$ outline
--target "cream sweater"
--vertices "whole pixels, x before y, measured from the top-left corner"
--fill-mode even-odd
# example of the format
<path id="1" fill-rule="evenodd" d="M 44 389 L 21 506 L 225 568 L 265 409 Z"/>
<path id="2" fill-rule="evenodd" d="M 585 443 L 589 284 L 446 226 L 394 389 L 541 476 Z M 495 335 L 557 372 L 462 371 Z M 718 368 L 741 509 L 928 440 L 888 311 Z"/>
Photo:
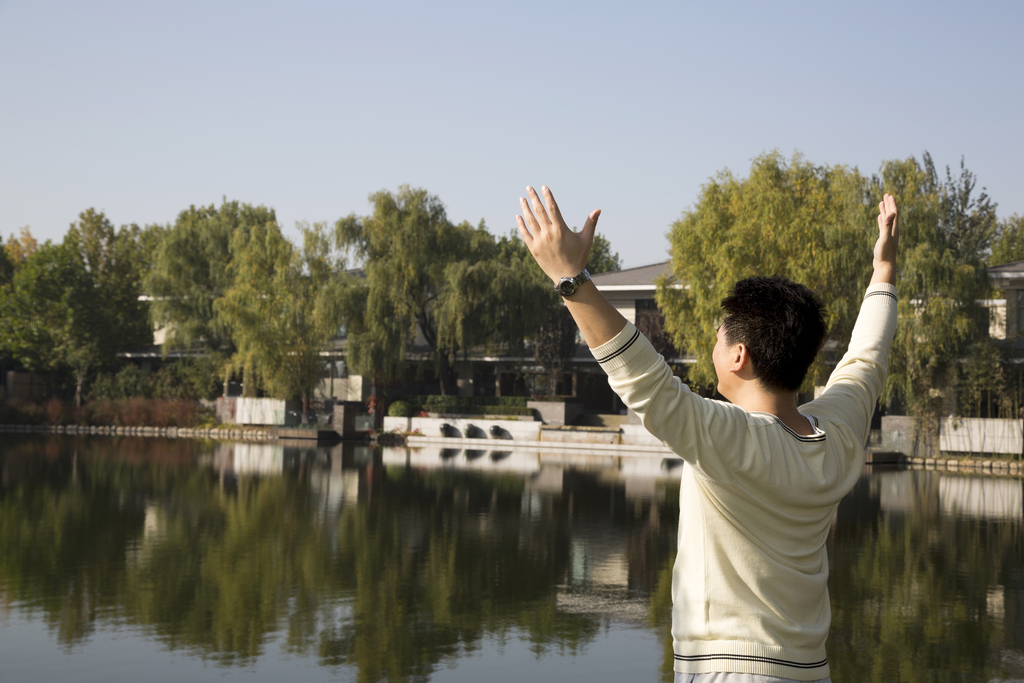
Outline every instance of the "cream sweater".
<path id="1" fill-rule="evenodd" d="M 828 560 L 825 545 L 837 505 L 861 475 L 870 420 L 887 375 L 888 351 L 896 328 L 896 294 L 893 285 L 879 284 L 868 288 L 847 352 L 831 376 L 821 397 L 800 407 L 816 428 L 813 436 L 799 436 L 771 414 L 750 413 L 732 404 L 698 397 L 683 384 L 631 323 L 611 341 L 592 350 L 621 399 L 642 418 L 644 426 L 686 461 L 681 483 L 677 557 L 673 573 L 673 637 L 676 672 L 743 672 L 809 681 L 829 676 L 825 647 L 831 616 L 827 590 Z"/>

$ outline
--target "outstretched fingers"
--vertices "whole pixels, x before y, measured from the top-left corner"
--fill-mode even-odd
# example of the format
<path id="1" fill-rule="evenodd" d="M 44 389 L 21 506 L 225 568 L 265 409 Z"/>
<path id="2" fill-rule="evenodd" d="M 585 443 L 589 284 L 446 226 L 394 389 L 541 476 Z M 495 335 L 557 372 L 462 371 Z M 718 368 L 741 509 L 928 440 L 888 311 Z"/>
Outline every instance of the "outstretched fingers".
<path id="1" fill-rule="evenodd" d="M 543 195 L 545 206 L 553 224 L 560 227 L 566 224 L 561 215 L 553 194 L 547 186 L 542 186 L 541 190 Z"/>
<path id="2" fill-rule="evenodd" d="M 522 222 L 532 235 L 536 237 L 540 229 L 539 225 L 531 210 L 528 200 L 524 197 L 520 197 L 520 204 L 522 212 L 522 216 L 517 218 L 518 221 Z"/>
<path id="3" fill-rule="evenodd" d="M 584 223 L 583 227 L 580 234 L 582 235 L 587 244 L 592 243 L 596 229 L 597 222 L 602 211 L 598 209 L 591 212 Z"/>
<path id="4" fill-rule="evenodd" d="M 878 224 L 880 233 L 880 237 L 896 237 L 898 228 L 897 223 L 898 214 L 895 199 L 890 194 L 885 194 L 882 201 L 879 204 Z"/>
<path id="5" fill-rule="evenodd" d="M 540 197 L 534 188 L 527 186 L 527 193 L 530 205 L 532 208 L 539 226 L 544 229 L 550 227 L 552 222 L 548 214 Z"/>
<path id="6" fill-rule="evenodd" d="M 892 195 L 886 194 L 884 200 L 886 206 L 887 222 L 890 231 L 890 235 L 894 238 L 898 238 L 898 211 L 895 199 Z"/>
<path id="7" fill-rule="evenodd" d="M 527 245 L 527 246 L 531 245 L 534 238 L 527 227 L 522 216 L 516 216 L 517 227 L 522 238 Z"/>

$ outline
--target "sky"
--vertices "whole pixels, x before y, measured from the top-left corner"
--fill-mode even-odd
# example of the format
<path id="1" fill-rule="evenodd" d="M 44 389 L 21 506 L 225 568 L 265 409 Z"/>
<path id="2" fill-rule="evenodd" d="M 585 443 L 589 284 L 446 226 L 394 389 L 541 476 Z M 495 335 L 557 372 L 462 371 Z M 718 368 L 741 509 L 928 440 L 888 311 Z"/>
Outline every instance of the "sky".
<path id="1" fill-rule="evenodd" d="M 1024 213 L 1024 2 L 943 2 L 554 2 L 226 2 L 0 1 L 0 232 L 5 238 L 27 224 L 37 239 L 59 241 L 81 211 L 94 206 L 116 224 L 169 224 L 189 205 L 220 204 L 223 198 L 272 207 L 287 234 L 296 235 L 295 221 L 329 221 L 370 212 L 369 194 L 409 184 L 439 196 L 453 222 L 484 220 L 494 235 L 509 234 L 526 185 L 550 186 L 569 225 L 581 225 L 591 209 L 603 209 L 599 226 L 628 268 L 668 259 L 667 231 L 699 198 L 702 185 L 724 168 L 745 177 L 755 156 L 776 149 L 788 158 L 797 151 L 814 164 L 846 165 L 872 175 L 885 161 L 930 153 L 939 167 L 966 165 L 997 204 L 1000 218 Z"/>

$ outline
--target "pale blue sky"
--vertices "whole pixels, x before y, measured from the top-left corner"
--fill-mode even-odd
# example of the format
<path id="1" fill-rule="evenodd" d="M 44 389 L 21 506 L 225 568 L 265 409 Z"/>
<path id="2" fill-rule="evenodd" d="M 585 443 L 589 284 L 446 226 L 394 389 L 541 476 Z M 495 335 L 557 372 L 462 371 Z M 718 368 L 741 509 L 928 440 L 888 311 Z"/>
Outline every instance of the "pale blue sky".
<path id="1" fill-rule="evenodd" d="M 485 219 L 493 234 L 509 233 L 525 184 L 549 184 L 570 223 L 581 224 L 589 209 L 604 209 L 600 226 L 629 267 L 666 259 L 668 227 L 696 200 L 703 181 L 725 167 L 745 176 L 752 158 L 767 150 L 800 151 L 814 163 L 851 165 L 870 175 L 883 160 L 930 152 L 938 165 L 958 165 L 961 155 L 999 205 L 999 216 L 1024 212 L 1024 2 L 809 3 L 433 2 L 226 2 L 0 1 L 0 231 L 5 237 L 25 224 L 41 239 L 59 239 L 87 206 L 103 210 L 114 223 L 167 223 L 190 204 L 220 203 L 222 197 L 271 206 L 291 234 L 295 220 L 326 220 L 369 211 L 367 194 L 405 183 L 426 188 L 444 201 L 452 221 Z"/>

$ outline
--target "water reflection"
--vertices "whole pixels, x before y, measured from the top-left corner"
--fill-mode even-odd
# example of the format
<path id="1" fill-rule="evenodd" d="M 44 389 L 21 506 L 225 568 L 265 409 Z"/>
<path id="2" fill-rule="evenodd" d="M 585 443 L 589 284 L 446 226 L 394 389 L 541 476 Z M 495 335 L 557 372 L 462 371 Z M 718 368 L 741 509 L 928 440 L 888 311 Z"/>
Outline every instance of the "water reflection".
<path id="1" fill-rule="evenodd" d="M 55 642 L 73 657 L 104 631 L 141 631 L 150 642 L 232 668 L 266 666 L 269 659 L 298 658 L 364 681 L 424 679 L 480 656 L 495 643 L 523 642 L 541 663 L 569 657 L 581 664 L 596 655 L 587 647 L 638 628 L 660 643 L 661 663 L 642 650 L 622 661 L 641 678 L 671 680 L 670 587 L 678 507 L 678 465 L 660 458 L 585 457 L 521 450 L 371 450 L 365 447 L 306 448 L 267 444 L 211 444 L 135 439 L 17 437 L 0 445 L 0 668 L 17 652 L 5 651 L 4 618 L 45 624 Z M 829 649 L 835 680 L 987 680 L 1024 676 L 1024 597 L 1021 563 L 1021 480 L 918 471 L 885 471 L 866 475 L 837 511 L 830 547 L 833 626 Z M 487 676 L 512 679 L 518 672 L 497 669 Z M 33 657 L 45 675 L 46 651 Z"/>
<path id="2" fill-rule="evenodd" d="M 1020 479 L 982 477 L 930 471 L 894 471 L 868 475 L 840 505 L 830 547 L 833 620 L 829 649 L 830 660 L 852 671 L 866 671 L 859 680 L 938 681 L 1020 678 L 1024 671 L 1024 589 L 1021 566 L 1022 553 Z"/>

